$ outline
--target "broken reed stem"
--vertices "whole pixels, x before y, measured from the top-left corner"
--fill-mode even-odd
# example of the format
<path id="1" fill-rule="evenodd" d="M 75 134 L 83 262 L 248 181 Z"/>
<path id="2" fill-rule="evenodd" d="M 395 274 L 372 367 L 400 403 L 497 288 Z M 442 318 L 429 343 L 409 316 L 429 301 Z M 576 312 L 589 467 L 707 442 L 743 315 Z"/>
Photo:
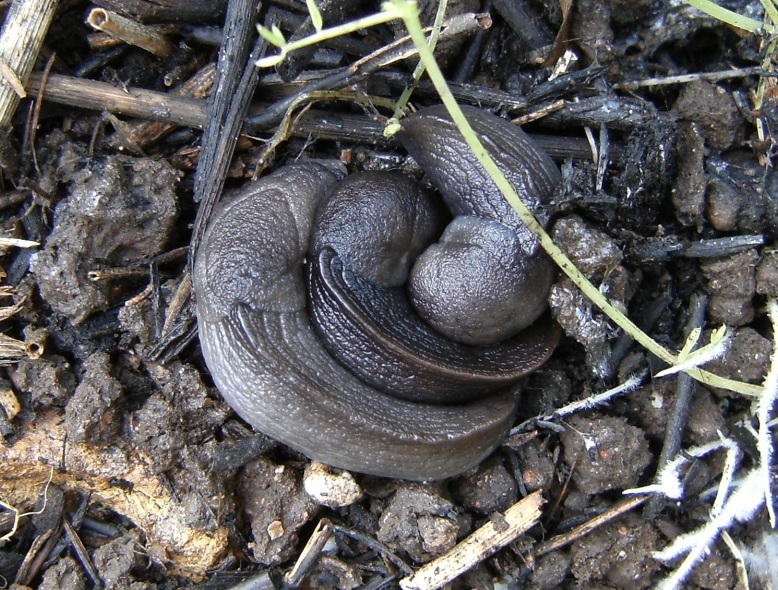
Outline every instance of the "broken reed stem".
<path id="1" fill-rule="evenodd" d="M 2 77 L 0 81 L 0 134 L 7 134 L 10 130 L 12 118 L 24 93 L 23 89 L 29 78 L 57 6 L 57 0 L 19 0 L 12 2 L 0 35 L 0 63 L 4 65 L 0 70 Z"/>
<path id="2" fill-rule="evenodd" d="M 61 75 L 53 74 L 47 80 L 44 92 L 45 99 L 56 103 L 95 110 L 99 112 L 106 111 L 149 119 L 160 120 L 196 128 L 202 129 L 207 119 L 207 104 L 205 100 L 136 88 L 129 93 L 111 84 Z M 36 95 L 41 92 L 42 80 L 41 76 L 36 74 L 30 77 L 27 87 L 29 94 Z"/>
<path id="3" fill-rule="evenodd" d="M 510 543 L 537 523 L 542 515 L 541 508 L 545 501 L 538 490 L 512 506 L 494 521 L 485 524 L 446 553 L 421 567 L 416 573 L 399 581 L 402 590 L 431 590 L 440 588 Z"/>
<path id="4" fill-rule="evenodd" d="M 159 57 L 167 57 L 173 54 L 175 47 L 167 38 L 152 27 L 145 25 L 102 8 L 94 8 L 87 16 L 86 23 L 96 30 L 104 33 L 116 39 L 145 50 Z"/>

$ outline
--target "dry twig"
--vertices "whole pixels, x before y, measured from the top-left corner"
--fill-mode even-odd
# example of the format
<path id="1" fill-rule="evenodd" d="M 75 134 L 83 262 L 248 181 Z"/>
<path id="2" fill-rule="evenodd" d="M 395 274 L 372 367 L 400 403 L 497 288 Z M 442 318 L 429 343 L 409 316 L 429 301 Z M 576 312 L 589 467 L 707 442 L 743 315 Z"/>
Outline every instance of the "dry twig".
<path id="1" fill-rule="evenodd" d="M 534 555 L 538 557 L 559 549 L 590 533 L 599 527 L 609 522 L 624 513 L 644 503 L 650 496 L 637 496 L 621 502 L 613 507 L 583 524 L 567 532 L 552 538 L 540 544 L 536 549 Z"/>
<path id="2" fill-rule="evenodd" d="M 433 590 L 441 587 L 493 554 L 500 549 L 511 542 L 538 522 L 542 514 L 541 508 L 545 501 L 538 491 L 523 499 L 507 510 L 497 522 L 491 521 L 477 530 L 442 556 L 424 565 L 411 576 L 401 580 L 400 585 L 403 590 Z"/>

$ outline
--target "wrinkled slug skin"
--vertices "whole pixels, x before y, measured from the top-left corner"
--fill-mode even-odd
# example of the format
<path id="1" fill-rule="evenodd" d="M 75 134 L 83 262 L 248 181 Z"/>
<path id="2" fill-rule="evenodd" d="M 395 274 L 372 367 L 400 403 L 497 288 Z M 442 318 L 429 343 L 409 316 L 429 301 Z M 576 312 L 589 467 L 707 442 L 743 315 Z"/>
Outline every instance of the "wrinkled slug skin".
<path id="1" fill-rule="evenodd" d="M 200 338 L 204 358 L 217 386 L 229 405 L 253 427 L 316 460 L 362 473 L 414 480 L 438 479 L 456 475 L 477 464 L 498 445 L 510 427 L 516 408 L 516 397 L 511 390 L 467 404 L 450 406 L 415 403 L 396 399 L 367 386 L 331 358 L 315 334 L 308 318 L 303 280 L 303 265 L 316 208 L 335 176 L 317 164 L 289 165 L 249 186 L 214 215 L 196 257 L 194 280 Z"/>
<path id="2" fill-rule="evenodd" d="M 454 124 L 444 106 L 440 105 L 424 109 L 404 119 L 397 137 L 443 196 L 452 214 L 490 219 L 514 228 L 527 240 L 528 253 L 540 252 L 539 242 L 524 225 L 467 146 L 464 138 Z M 518 127 L 499 117 L 474 107 L 462 106 L 463 111 L 470 124 L 495 162 L 529 208 L 535 210 L 548 202 L 561 179 L 558 168 L 546 153 L 538 147 L 532 139 Z"/>
<path id="3" fill-rule="evenodd" d="M 523 223 L 470 150 L 443 105 L 424 109 L 404 119 L 398 138 L 441 194 L 455 220 L 437 244 L 423 253 L 416 262 L 409 279 L 409 292 L 417 312 L 432 326 L 450 339 L 470 344 L 487 345 L 511 336 L 533 323 L 547 307 L 547 297 L 555 272 L 553 264 L 543 251 L 537 238 Z M 463 112 L 489 154 L 528 207 L 536 212 L 549 202 L 562 177 L 555 164 L 522 130 L 505 120 L 474 107 L 463 107 Z M 479 268 L 480 275 L 471 271 Z"/>

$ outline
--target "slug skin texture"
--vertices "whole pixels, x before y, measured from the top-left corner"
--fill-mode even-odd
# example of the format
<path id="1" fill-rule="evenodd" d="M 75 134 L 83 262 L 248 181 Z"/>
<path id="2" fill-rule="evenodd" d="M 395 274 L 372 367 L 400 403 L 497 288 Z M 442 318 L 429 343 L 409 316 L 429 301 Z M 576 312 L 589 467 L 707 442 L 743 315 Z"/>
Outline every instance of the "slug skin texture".
<path id="1" fill-rule="evenodd" d="M 459 333 L 448 343 L 433 311 L 423 310 L 429 289 L 422 280 L 418 302 L 400 283 L 417 272 L 418 260 L 435 255 L 422 252 L 428 240 L 440 231 L 441 216 L 424 192 L 408 197 L 388 197 L 401 205 L 400 209 L 376 201 L 366 206 L 344 202 L 346 221 L 330 221 L 321 218 L 339 184 L 360 184 L 351 177 L 342 183 L 322 165 L 312 163 L 288 165 L 235 194 L 214 214 L 196 257 L 194 280 L 200 339 L 205 361 L 221 394 L 234 410 L 256 429 L 320 462 L 362 473 L 413 480 L 431 480 L 454 476 L 476 465 L 499 445 L 513 422 L 517 404 L 517 381 L 544 362 L 556 346 L 560 331 L 542 314 L 554 268 L 477 163 L 443 110 L 434 107 L 407 118 L 400 139 L 441 192 L 454 220 L 446 231 L 469 244 L 492 243 L 506 247 L 490 257 L 507 268 L 510 278 L 535 282 L 516 288 L 501 275 L 496 287 L 520 294 L 521 324 L 512 334 L 490 328 L 477 335 L 478 347 Z M 503 119 L 469 107 L 465 113 L 500 166 L 514 170 L 509 178 L 533 207 L 547 202 L 560 176 L 554 165 L 522 132 Z M 382 234 L 369 227 L 350 232 L 348 216 L 360 207 L 369 213 L 378 206 L 384 218 L 408 224 Z M 389 367 L 386 378 L 359 379 L 360 369 L 348 368 L 338 359 L 357 350 L 357 360 L 345 362 L 360 367 Z M 412 183 L 381 178 L 368 178 L 367 186 L 384 185 L 397 189 Z M 478 314 L 488 306 L 478 303 L 461 305 L 463 315 Z M 377 359 L 362 355 L 362 342 L 376 342 Z M 442 171 L 455 165 L 468 181 Z M 317 331 L 336 335 L 326 345 Z M 379 252 L 359 250 L 373 244 Z M 346 347 L 331 354 L 326 347 Z M 329 319 L 343 311 L 346 319 Z M 455 395 L 440 396 L 436 389 Z M 410 314 L 413 307 L 423 319 Z M 391 339 L 399 332 L 399 345 Z"/>

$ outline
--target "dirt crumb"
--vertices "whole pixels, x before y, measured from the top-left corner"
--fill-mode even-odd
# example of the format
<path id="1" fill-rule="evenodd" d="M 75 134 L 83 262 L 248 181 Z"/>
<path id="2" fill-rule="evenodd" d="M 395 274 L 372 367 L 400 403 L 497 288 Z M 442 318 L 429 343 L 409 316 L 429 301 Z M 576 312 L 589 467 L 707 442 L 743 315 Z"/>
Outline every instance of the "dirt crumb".
<path id="1" fill-rule="evenodd" d="M 735 588 L 738 581 L 733 560 L 725 556 L 718 548 L 714 548 L 707 557 L 692 573 L 690 577 L 690 581 L 699 587 L 708 590 L 729 590 Z"/>
<path id="2" fill-rule="evenodd" d="M 571 259 L 579 270 L 591 280 L 599 282 L 615 267 L 622 261 L 622 253 L 616 243 L 606 234 L 589 226 L 578 216 L 570 216 L 560 219 L 555 223 L 551 234 L 554 241 Z"/>
<path id="3" fill-rule="evenodd" d="M 558 322 L 568 335 L 572 337 L 583 346 L 586 352 L 586 364 L 594 374 L 600 376 L 607 374 L 609 367 L 610 350 L 608 344 L 608 339 L 611 334 L 611 329 L 601 315 L 597 314 L 592 304 L 574 285 L 568 278 L 566 276 L 553 285 L 549 297 L 549 303 L 554 319 Z"/>
<path id="4" fill-rule="evenodd" d="M 706 144 L 714 149 L 725 150 L 742 143 L 745 137 L 745 128 L 742 117 L 732 96 L 723 88 L 703 80 L 697 80 L 684 86 L 678 99 L 675 103 L 673 109 L 684 119 L 698 124 L 698 128 L 706 140 Z"/>
<path id="5" fill-rule="evenodd" d="M 763 257 L 757 268 L 756 275 L 756 292 L 762 295 L 773 298 L 778 297 L 778 253 L 774 252 L 763 253 Z"/>
<path id="6" fill-rule="evenodd" d="M 246 466 L 239 480 L 239 496 L 244 505 L 244 511 L 250 522 L 253 535 L 253 542 L 250 547 L 253 560 L 263 565 L 276 565 L 290 558 L 296 549 L 300 528 L 313 519 L 319 510 L 318 506 L 303 489 L 302 473 L 262 458 Z"/>
<path id="7" fill-rule="evenodd" d="M 461 477 L 454 482 L 452 489 L 453 497 L 467 509 L 482 515 L 504 511 L 518 500 L 518 487 L 515 481 L 502 464 L 493 460 L 481 466 L 474 474 Z"/>
<path id="8" fill-rule="evenodd" d="M 65 426 L 70 440 L 97 446 L 109 445 L 119 433 L 122 423 L 121 418 L 124 408 L 124 398 L 122 386 L 111 373 L 111 359 L 107 353 L 94 353 L 84 363 L 82 380 L 76 388 L 73 397 L 69 400 L 65 409 Z"/>
<path id="9" fill-rule="evenodd" d="M 145 586 L 139 583 L 130 581 L 129 573 L 133 568 L 144 567 L 143 552 L 139 550 L 141 546 L 139 531 L 133 530 L 97 549 L 94 553 L 94 564 L 107 590 L 141 590 Z"/>
<path id="10" fill-rule="evenodd" d="M 58 590 L 62 589 L 75 590 L 83 590 L 87 589 L 86 580 L 81 568 L 72 557 L 68 556 L 57 561 L 57 563 L 45 571 L 39 590 Z"/>
<path id="11" fill-rule="evenodd" d="M 561 587 L 570 571 L 571 560 L 568 554 L 562 551 L 556 551 L 540 557 L 536 562 L 534 570 L 530 576 L 530 580 L 537 588 L 544 589 L 555 589 Z"/>
<path id="12" fill-rule="evenodd" d="M 577 541 L 572 545 L 572 573 L 582 587 L 601 588 L 604 582 L 616 588 L 633 588 L 637 590 L 651 586 L 654 574 L 661 568 L 650 552 L 658 549 L 659 534 L 653 525 L 635 514 L 629 514 L 619 520 L 605 525 Z"/>
<path id="13" fill-rule="evenodd" d="M 148 365 L 149 374 L 154 382 L 147 387 L 157 387 L 140 408 L 131 415 L 130 432 L 132 441 L 155 458 L 157 471 L 162 472 L 173 468 L 181 459 L 179 453 L 189 444 L 193 444 L 193 450 L 201 447 L 202 432 L 209 432 L 222 423 L 231 412 L 225 404 L 212 399 L 199 374 L 191 365 L 175 361 L 165 365 Z"/>
<path id="14" fill-rule="evenodd" d="M 111 302 L 110 293 L 106 285 L 89 280 L 87 271 L 98 259 L 118 265 L 139 261 L 160 252 L 167 241 L 177 214 L 175 190 L 179 175 L 165 160 L 138 159 L 121 156 L 107 156 L 80 161 L 82 168 L 70 166 L 63 179 L 70 183 L 69 196 L 57 205 L 54 216 L 54 226 L 43 250 L 35 254 L 31 261 L 31 270 L 36 275 L 42 297 L 58 312 L 79 324 L 95 311 L 106 309 Z"/>
<path id="15" fill-rule="evenodd" d="M 378 539 L 393 549 L 405 553 L 417 563 L 423 563 L 443 553 L 453 547 L 457 539 L 459 528 L 454 507 L 448 500 L 420 485 L 409 484 L 400 487 L 388 504 L 379 522 Z"/>
<path id="16" fill-rule="evenodd" d="M 633 289 L 631 275 L 621 265 L 622 253 L 615 241 L 606 234 L 591 227 L 578 216 L 570 216 L 556 221 L 551 234 L 554 241 L 589 279 L 602 284 L 602 289 L 614 303 L 626 310 L 626 302 L 632 295 Z M 581 294 L 568 278 L 564 277 L 552 286 L 549 301 L 553 316 L 566 332 L 585 347 L 587 358 L 587 364 L 595 375 L 602 376 L 608 373 L 610 352 L 608 341 L 613 332 L 600 314 L 596 312 L 590 301 Z"/>
<path id="17" fill-rule="evenodd" d="M 517 449 L 520 462 L 523 482 L 527 491 L 532 492 L 541 489 L 550 489 L 552 484 L 555 472 L 555 467 L 552 454 L 548 448 L 539 439 L 533 439 Z"/>
<path id="18" fill-rule="evenodd" d="M 726 435 L 728 431 L 725 419 L 719 406 L 708 390 L 696 384 L 689 414 L 689 418 L 685 432 L 685 440 L 691 445 L 699 445 L 719 440 L 719 431 Z"/>
<path id="19" fill-rule="evenodd" d="M 755 272 L 759 257 L 756 251 L 752 249 L 729 257 L 708 261 L 704 261 L 701 265 L 702 271 L 707 281 L 707 290 L 710 296 L 708 315 L 713 323 L 721 323 L 731 326 L 741 326 L 752 321 L 754 316 L 753 299 L 756 287 Z"/>
<path id="20" fill-rule="evenodd" d="M 704 167 L 705 153 L 704 141 L 696 123 L 684 123 L 680 128 L 680 135 L 677 148 L 678 162 L 677 178 L 671 192 L 673 204 L 675 207 L 677 219 L 685 226 L 695 226 L 699 232 L 703 225 L 706 200 L 705 196 L 706 192 L 707 178 Z"/>
<path id="21" fill-rule="evenodd" d="M 705 368 L 717 374 L 730 378 L 744 381 L 748 383 L 762 383 L 766 375 L 766 371 L 770 365 L 770 356 L 772 349 L 772 342 L 765 338 L 752 328 L 746 327 L 735 331 L 734 338 L 728 349 L 723 356 L 709 363 Z M 713 390 L 715 394 L 730 395 L 729 391 Z"/>
<path id="22" fill-rule="evenodd" d="M 573 480 L 579 490 L 587 494 L 596 494 L 607 490 L 628 488 L 634 486 L 652 459 L 643 431 L 627 423 L 626 419 L 593 414 L 587 417 L 575 416 L 568 422 L 570 426 L 560 436 L 563 447 L 564 460 L 573 470 Z"/>
<path id="23" fill-rule="evenodd" d="M 641 428 L 649 439 L 656 441 L 662 440 L 664 436 L 669 408 L 671 408 L 674 396 L 675 385 L 672 379 L 661 379 L 649 383 L 639 388 L 627 398 L 618 400 L 614 404 L 629 418 L 631 422 Z"/>
<path id="24" fill-rule="evenodd" d="M 725 154 L 719 157 L 709 157 L 706 162 L 706 169 L 709 179 L 707 189 L 707 206 L 706 215 L 712 226 L 719 231 L 750 233 L 765 233 L 774 238 L 778 224 L 778 203 L 776 197 L 775 173 L 763 169 L 750 154 L 738 151 Z"/>
<path id="25" fill-rule="evenodd" d="M 22 391 L 29 394 L 33 407 L 40 406 L 44 407 L 49 405 L 63 407 L 72 396 L 77 384 L 72 366 L 64 357 L 54 354 L 47 354 L 38 360 L 23 359 L 18 363 L 13 373 L 14 384 Z"/>
<path id="26" fill-rule="evenodd" d="M 611 13 L 609 4 L 607 0 L 582 0 L 574 4 L 575 14 L 571 34 L 572 38 L 576 39 L 579 46 L 588 59 L 596 63 L 611 64 L 615 57 L 615 52 L 612 44 L 614 39 L 613 31 L 610 26 Z"/>
<path id="27" fill-rule="evenodd" d="M 184 510 L 187 525 L 206 531 L 216 530 L 219 523 L 215 515 L 224 510 L 232 510 L 232 495 L 225 496 L 224 472 L 213 468 L 218 446 L 212 435 L 232 411 L 225 404 L 212 398 L 194 366 L 172 360 L 168 365 L 147 364 L 149 380 L 142 385 L 151 392 L 140 408 L 132 413 L 126 431 L 132 444 L 154 458 L 153 470 L 159 474 L 164 474 Z M 127 377 L 139 380 L 138 374 Z"/>

